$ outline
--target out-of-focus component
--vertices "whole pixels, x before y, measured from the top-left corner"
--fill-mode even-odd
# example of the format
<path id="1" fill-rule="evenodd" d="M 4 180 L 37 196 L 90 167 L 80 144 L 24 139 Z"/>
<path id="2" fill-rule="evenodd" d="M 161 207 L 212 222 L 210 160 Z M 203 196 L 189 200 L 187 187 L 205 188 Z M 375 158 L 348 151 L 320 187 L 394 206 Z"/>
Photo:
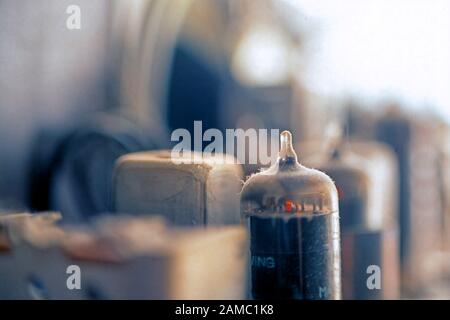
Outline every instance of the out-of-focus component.
<path id="1" fill-rule="evenodd" d="M 291 120 L 294 106 L 294 86 L 292 70 L 297 70 L 294 66 L 294 57 L 300 50 L 301 35 L 299 30 L 295 33 L 288 29 L 283 24 L 280 12 L 273 1 L 264 1 L 256 3 L 249 1 L 242 1 L 239 5 L 241 10 L 235 12 L 233 32 L 230 36 L 230 75 L 224 87 L 225 94 L 221 105 L 220 112 L 221 125 L 226 128 L 264 128 L 268 129 L 277 128 L 293 128 Z"/>
<path id="2" fill-rule="evenodd" d="M 356 100 L 347 100 L 343 105 L 344 119 L 343 119 L 346 126 L 348 136 L 364 140 L 374 140 L 374 133 L 377 120 L 377 113 L 373 110 Z"/>
<path id="3" fill-rule="evenodd" d="M 218 163 L 213 159 L 205 158 L 197 163 L 175 163 L 170 151 L 154 151 L 156 152 L 137 153 L 124 156 L 118 160 L 114 176 L 113 186 L 114 198 L 114 211 L 139 215 L 154 214 L 163 214 L 168 221 L 178 225 L 211 225 L 240 224 L 239 201 L 239 193 L 241 189 L 242 170 L 233 157 L 226 156 L 224 163 Z M 196 154 L 201 158 L 201 154 Z"/>
<path id="4" fill-rule="evenodd" d="M 169 89 L 168 85 L 170 74 L 174 49 L 176 45 L 177 36 L 185 15 L 191 6 L 192 0 L 175 1 L 171 0 L 116 0 L 113 7 L 113 31 L 114 41 L 120 50 L 114 62 L 120 64 L 120 107 L 136 122 L 147 127 L 152 136 L 163 141 L 167 132 L 166 119 L 167 119 L 166 100 Z"/>
<path id="5" fill-rule="evenodd" d="M 24 271 L 18 273 L 21 283 L 27 284 L 25 292 L 20 291 L 20 298 L 73 299 L 243 299 L 245 294 L 246 255 L 245 257 L 246 237 L 245 228 L 239 226 L 205 229 L 168 229 L 161 220 L 153 218 L 102 218 L 95 226 L 78 229 L 70 228 L 63 229 L 52 225 L 34 222 L 25 224 L 15 231 L 16 237 L 12 248 L 14 263 Z M 80 267 L 81 290 L 67 290 L 68 276 L 67 269 L 70 265 Z"/>
<path id="6" fill-rule="evenodd" d="M 168 81 L 176 37 L 185 12 L 192 0 L 99 0 L 95 1 L 79 0 L 75 2 L 56 0 L 45 0 L 43 5 L 37 1 L 27 1 L 20 3 L 14 0 L 2 0 L 0 12 L 0 93 L 0 142 L 3 151 L 0 157 L 0 166 L 5 169 L 0 176 L 0 199 L 9 209 L 29 208 L 28 173 L 34 138 L 44 131 L 56 129 L 51 133 L 58 139 L 62 139 L 68 128 L 76 126 L 95 111 L 118 110 L 144 128 L 147 134 L 159 147 L 168 145 L 166 120 L 165 97 L 169 90 Z M 74 4 L 81 8 L 81 30 L 70 30 L 65 27 L 67 7 Z M 74 203 L 57 204 L 73 209 Z M 43 151 L 43 158 L 52 157 Z"/>
<path id="7" fill-rule="evenodd" d="M 440 130 L 441 128 L 441 144 L 440 169 L 441 186 L 442 202 L 444 213 L 443 217 L 444 233 L 444 248 L 450 251 L 450 126 L 446 123 L 441 123 Z"/>
<path id="8" fill-rule="evenodd" d="M 366 164 L 367 172 L 370 176 L 371 183 L 373 186 L 371 195 L 371 199 L 368 217 L 369 217 L 369 222 L 372 226 L 387 227 L 398 226 L 398 196 L 399 192 L 398 184 L 399 180 L 398 165 L 397 159 L 393 150 L 386 144 L 374 141 L 370 141 L 355 139 L 350 139 L 346 144 L 349 151 L 354 153 L 366 160 Z"/>
<path id="9" fill-rule="evenodd" d="M 228 128 L 257 129 L 302 128 L 304 117 L 297 117 L 307 100 L 308 90 L 295 90 L 300 79 L 294 79 L 295 73 L 301 73 L 306 64 L 307 59 L 306 54 L 308 26 L 297 6 L 293 6 L 287 1 L 263 0 L 256 2 L 248 0 L 238 1 L 210 1 L 194 2 L 193 8 L 187 16 L 180 35 L 179 44 L 191 55 L 197 57 L 195 65 L 198 69 L 206 68 L 212 73 L 212 81 L 200 76 L 193 90 L 178 92 L 186 99 L 171 97 L 173 102 L 172 107 L 178 110 L 172 114 L 178 124 L 189 119 L 184 127 L 191 126 L 192 120 L 204 120 L 210 126 L 224 129 Z M 174 81 L 180 82 L 182 87 L 191 86 L 189 79 L 182 71 L 191 72 L 195 76 L 195 70 L 186 69 L 180 70 L 175 69 Z M 198 110 L 205 93 L 197 88 L 210 89 L 205 98 L 213 104 L 204 106 L 204 111 Z M 186 101 L 198 118 L 192 119 L 192 113 L 183 118 L 175 115 L 186 113 Z M 201 95 L 198 103 L 191 95 Z M 217 87 L 211 88 L 211 82 L 217 83 Z M 221 100 L 211 98 L 212 93 Z"/>
<path id="10" fill-rule="evenodd" d="M 395 152 L 399 162 L 400 184 L 400 207 L 399 218 L 401 233 L 402 284 L 408 295 L 420 295 L 421 290 L 428 286 L 441 276 L 441 267 L 437 253 L 441 245 L 441 229 L 442 207 L 440 196 L 438 164 L 439 140 L 439 131 L 435 121 L 430 117 L 416 114 L 412 117 L 402 112 L 399 108 L 391 107 L 378 121 L 376 127 L 376 134 L 378 139 L 391 146 Z"/>
<path id="11" fill-rule="evenodd" d="M 440 157 L 440 174 L 439 174 L 441 185 L 441 194 L 443 213 L 442 219 L 443 245 L 443 270 L 445 273 L 447 284 L 450 280 L 450 124 L 442 122 L 440 125 L 441 142 Z"/>
<path id="12" fill-rule="evenodd" d="M 396 169 L 395 156 L 386 146 L 373 142 L 354 141 L 348 142 L 343 140 L 339 134 L 334 137 L 330 137 L 330 141 L 313 141 L 300 144 L 305 155 L 304 160 L 305 164 L 325 172 L 334 180 L 339 194 L 339 201 L 342 253 L 342 282 L 344 299 L 398 299 L 400 295 L 399 235 L 396 218 Z M 372 283 L 372 287 L 367 285 L 368 277 L 374 272 L 379 272 L 379 283 Z"/>
<path id="13" fill-rule="evenodd" d="M 297 156 L 292 147 L 291 134 L 286 131 L 281 134 L 281 146 L 278 162 L 268 169 L 250 177 L 243 187 L 241 198 L 241 210 L 250 231 L 251 275 L 251 295 L 256 299 L 340 299 L 341 295 L 340 262 L 339 214 L 337 190 L 331 179 L 322 172 L 304 167 L 297 162 Z"/>
<path id="14" fill-rule="evenodd" d="M 37 210 L 60 210 L 67 222 L 82 221 L 99 214 L 111 211 L 111 182 L 115 161 L 121 156 L 127 153 L 150 149 L 156 144 L 146 135 L 145 129 L 119 115 L 107 114 L 96 114 L 96 116 L 89 119 L 82 125 L 72 130 L 63 138 L 53 143 L 46 148 L 43 140 L 49 138 L 44 135 L 36 144 L 36 149 L 33 159 L 31 159 L 32 177 L 30 193 L 32 207 Z M 48 148 L 53 148 L 50 153 Z M 48 155 L 47 159 L 42 155 Z"/>
<path id="15" fill-rule="evenodd" d="M 17 237 L 17 230 L 22 228 L 26 223 L 36 223 L 40 225 L 53 224 L 61 219 L 60 213 L 42 213 L 38 214 L 20 213 L 6 213 L 0 215 L 0 299 L 23 299 L 27 297 L 27 273 L 24 271 L 26 268 L 31 269 L 34 265 L 34 261 L 29 261 L 27 266 L 18 262 L 21 258 L 14 249 L 14 242 Z"/>
<path id="16" fill-rule="evenodd" d="M 109 53 L 107 42 L 109 11 L 112 0 L 87 0 L 67 1 L 55 0 L 33 1 L 0 0 L 0 143 L 2 150 L 0 157 L 0 166 L 2 170 L 0 177 L 0 201 L 5 197 L 7 206 L 15 210 L 26 207 L 28 168 L 32 141 L 41 129 L 62 124 L 66 126 L 78 120 L 81 116 L 105 105 L 105 82 L 113 82 L 112 77 L 106 77 L 105 66 Z M 82 30 L 70 30 L 66 28 L 66 8 L 73 3 L 82 8 Z"/>

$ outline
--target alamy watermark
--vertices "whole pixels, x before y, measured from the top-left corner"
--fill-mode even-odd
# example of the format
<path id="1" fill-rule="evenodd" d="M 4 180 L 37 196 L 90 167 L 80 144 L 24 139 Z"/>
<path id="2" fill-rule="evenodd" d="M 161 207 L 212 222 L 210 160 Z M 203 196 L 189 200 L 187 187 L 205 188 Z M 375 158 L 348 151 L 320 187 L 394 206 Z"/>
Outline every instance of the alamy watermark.
<path id="1" fill-rule="evenodd" d="M 66 22 L 66 28 L 69 30 L 80 30 L 81 28 L 81 10 L 80 6 L 76 5 L 71 5 L 66 8 L 66 13 L 68 16 Z"/>
<path id="2" fill-rule="evenodd" d="M 67 289 L 72 290 L 81 290 L 81 268 L 77 265 L 71 265 L 67 267 L 66 272 L 69 276 L 67 278 L 66 283 Z"/>
<path id="3" fill-rule="evenodd" d="M 272 164 L 276 161 L 279 149 L 279 143 L 280 129 L 272 129 L 226 129 L 224 133 L 218 129 L 208 129 L 203 132 L 202 121 L 194 121 L 194 128 L 193 137 L 187 129 L 177 129 L 172 132 L 171 139 L 172 142 L 178 142 L 171 152 L 171 159 L 175 164 L 188 163 L 201 163 L 206 159 L 215 163 L 253 164 L 268 165 Z M 207 144 L 204 148 L 205 142 Z"/>
<path id="4" fill-rule="evenodd" d="M 381 270 L 380 266 L 376 265 L 371 265 L 367 267 L 366 272 L 366 273 L 370 275 L 367 279 L 366 284 L 367 288 L 370 290 L 381 290 Z"/>

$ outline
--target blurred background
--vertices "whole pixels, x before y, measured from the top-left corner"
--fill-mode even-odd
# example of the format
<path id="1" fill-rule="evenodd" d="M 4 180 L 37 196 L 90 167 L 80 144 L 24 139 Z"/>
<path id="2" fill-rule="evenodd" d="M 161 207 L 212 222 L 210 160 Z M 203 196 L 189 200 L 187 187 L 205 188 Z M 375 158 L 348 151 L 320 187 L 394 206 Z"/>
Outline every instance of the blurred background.
<path id="1" fill-rule="evenodd" d="M 68 222 L 78 222 L 111 210 L 111 174 L 117 158 L 130 152 L 171 148 L 170 133 L 177 128 L 193 129 L 194 120 L 203 120 L 203 129 L 252 128 L 291 130 L 297 142 L 300 160 L 315 167 L 334 167 L 331 161 L 318 157 L 345 144 L 347 149 L 363 158 L 355 170 L 363 170 L 361 176 L 343 175 L 343 184 L 363 184 L 368 191 L 358 199 L 367 207 L 365 230 L 383 233 L 387 229 L 398 229 L 398 239 L 380 243 L 380 256 L 398 245 L 403 297 L 450 298 L 450 89 L 450 2 L 445 0 L 346 1 L 312 0 L 0 0 L 0 207 L 2 211 L 32 210 L 58 210 Z M 66 8 L 73 4 L 81 6 L 82 30 L 68 30 Z M 339 124 L 342 134 L 330 137 L 328 127 L 335 122 Z M 396 254 L 382 258 L 395 266 Z M 246 175 L 256 172 L 258 167 L 246 166 Z M 349 237 L 359 242 L 350 226 Z"/>

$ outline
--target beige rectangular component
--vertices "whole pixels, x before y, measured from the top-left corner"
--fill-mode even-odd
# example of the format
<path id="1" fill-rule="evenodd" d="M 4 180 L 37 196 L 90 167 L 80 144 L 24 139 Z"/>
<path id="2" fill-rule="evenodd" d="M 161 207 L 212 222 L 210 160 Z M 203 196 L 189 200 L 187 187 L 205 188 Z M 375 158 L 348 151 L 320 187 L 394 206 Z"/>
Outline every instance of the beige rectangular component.
<path id="1" fill-rule="evenodd" d="M 23 260 L 20 253 L 14 249 L 18 235 L 27 224 L 35 223 L 41 225 L 54 223 L 61 219 L 60 213 L 43 213 L 39 214 L 21 213 L 9 213 L 7 214 L 0 214 L 0 300 L 11 299 L 24 299 L 29 298 L 27 277 L 33 273 L 32 269 L 34 264 L 27 265 L 20 262 L 25 260 Z"/>
<path id="2" fill-rule="evenodd" d="M 80 229 L 62 228 L 47 224 L 28 223 L 15 230 L 15 241 L 11 250 L 16 268 L 15 279 L 20 284 L 9 297 L 27 299 L 33 298 L 46 299 L 241 299 L 245 297 L 247 254 L 247 235 L 244 227 L 238 226 L 203 228 L 168 228 L 161 220 L 153 218 L 109 218 L 98 221 L 96 225 Z M 80 289 L 69 290 L 71 272 L 67 274 L 68 266 L 77 266 L 80 271 Z"/>
<path id="3" fill-rule="evenodd" d="M 242 169 L 240 165 L 227 163 L 220 164 L 205 160 L 198 164 L 175 164 L 170 157 L 170 151 L 154 151 L 127 155 L 119 159 L 115 170 L 113 182 L 113 207 L 117 212 L 135 215 L 144 215 L 159 214 L 164 216 L 168 221 L 177 225 L 223 225 L 240 223 L 240 210 L 239 195 L 242 185 Z"/>

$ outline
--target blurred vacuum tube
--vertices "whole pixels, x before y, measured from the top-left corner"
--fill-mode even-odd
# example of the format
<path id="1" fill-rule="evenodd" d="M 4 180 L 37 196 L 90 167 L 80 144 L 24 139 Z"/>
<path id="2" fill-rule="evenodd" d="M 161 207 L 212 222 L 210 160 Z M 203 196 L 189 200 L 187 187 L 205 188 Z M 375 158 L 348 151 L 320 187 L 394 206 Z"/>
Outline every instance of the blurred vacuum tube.
<path id="1" fill-rule="evenodd" d="M 342 139 L 342 130 L 337 126 L 332 126 L 334 130 L 329 135 L 324 143 L 317 141 L 304 147 L 305 152 L 310 154 L 305 156 L 305 163 L 326 173 L 335 181 L 339 196 L 339 201 L 342 256 L 342 282 L 344 299 L 398 299 L 400 294 L 400 280 L 398 240 L 398 230 L 396 220 L 395 184 L 397 180 L 395 176 L 395 163 L 392 155 L 386 147 L 377 143 L 367 142 L 347 142 Z"/>
<path id="2" fill-rule="evenodd" d="M 399 163 L 399 172 L 400 176 L 399 185 L 400 199 L 399 224 L 401 232 L 401 251 L 402 287 L 407 295 L 413 297 L 423 296 L 434 283 L 439 280 L 442 270 L 439 252 L 442 242 L 442 204 L 440 190 L 439 163 L 440 142 L 438 122 L 428 114 L 415 114 L 411 116 L 396 105 L 391 105 L 385 113 L 378 119 L 375 129 L 377 139 L 391 146 L 395 152 Z"/>
<path id="3" fill-rule="evenodd" d="M 322 172 L 304 167 L 297 162 L 297 156 L 292 146 L 292 134 L 285 130 L 281 135 L 281 146 L 277 162 L 268 169 L 250 177 L 243 187 L 241 198 L 241 212 L 248 226 L 250 234 L 251 278 L 251 296 L 255 299 L 341 299 L 340 271 L 340 253 L 339 214 L 337 190 L 332 180 Z"/>

